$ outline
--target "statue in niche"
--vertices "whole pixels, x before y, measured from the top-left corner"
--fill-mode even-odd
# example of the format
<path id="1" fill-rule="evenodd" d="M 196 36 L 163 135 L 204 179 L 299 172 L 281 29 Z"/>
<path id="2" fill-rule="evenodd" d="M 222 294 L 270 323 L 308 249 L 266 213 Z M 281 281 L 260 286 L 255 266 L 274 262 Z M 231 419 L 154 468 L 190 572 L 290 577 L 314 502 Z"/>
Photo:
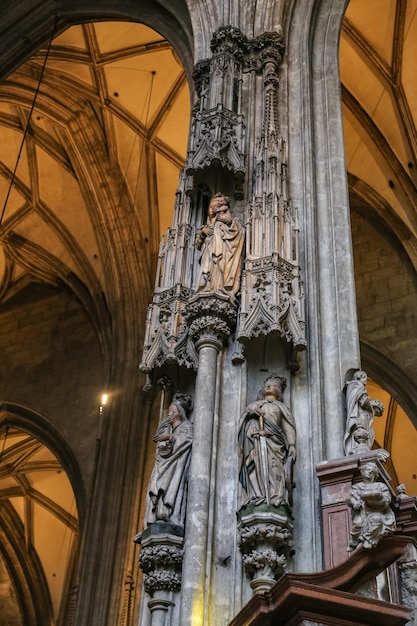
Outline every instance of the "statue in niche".
<path id="1" fill-rule="evenodd" d="M 296 455 L 296 427 L 294 418 L 291 411 L 283 402 L 283 394 L 286 384 L 286 379 L 277 375 L 273 374 L 264 381 L 263 387 L 259 392 L 257 400 L 246 407 L 241 418 L 238 438 L 240 447 L 241 457 L 239 480 L 243 489 L 244 497 L 243 506 L 251 503 L 258 505 L 264 503 L 275 506 L 286 505 L 291 506 L 292 468 Z"/>
<path id="2" fill-rule="evenodd" d="M 157 444 L 154 467 L 150 478 L 149 491 L 150 506 L 147 520 L 148 524 L 160 521 L 167 522 L 184 527 L 189 468 L 193 438 L 193 425 L 189 420 L 186 412 L 191 406 L 191 398 L 177 393 L 168 409 L 168 416 L 162 423 L 153 439 Z"/>
<path id="3" fill-rule="evenodd" d="M 244 235 L 243 227 L 240 222 L 232 217 L 230 209 L 230 198 L 218 192 L 210 199 L 207 222 L 197 234 L 195 244 L 200 253 L 199 262 L 200 266 L 196 286 L 196 292 L 209 292 L 218 293 L 228 296 L 233 302 L 240 286 L 240 281 Z"/>
<path id="4" fill-rule="evenodd" d="M 352 380 L 347 381 L 346 386 L 346 405 L 347 415 L 346 430 L 344 440 L 345 455 L 362 453 L 370 450 L 374 442 L 374 430 L 372 425 L 375 416 L 382 416 L 384 409 L 383 404 L 377 399 L 371 400 L 366 392 L 367 376 L 365 372 L 361 370 L 356 370 Z"/>
<path id="5" fill-rule="evenodd" d="M 377 465 L 372 462 L 364 464 L 360 471 L 363 480 L 353 486 L 350 494 L 346 501 L 352 510 L 352 520 L 351 539 L 347 548 L 349 552 L 360 546 L 369 549 L 375 547 L 382 537 L 393 532 L 396 527 L 395 515 L 390 507 L 391 495 L 388 487 L 385 483 L 376 481 L 379 473 Z"/>

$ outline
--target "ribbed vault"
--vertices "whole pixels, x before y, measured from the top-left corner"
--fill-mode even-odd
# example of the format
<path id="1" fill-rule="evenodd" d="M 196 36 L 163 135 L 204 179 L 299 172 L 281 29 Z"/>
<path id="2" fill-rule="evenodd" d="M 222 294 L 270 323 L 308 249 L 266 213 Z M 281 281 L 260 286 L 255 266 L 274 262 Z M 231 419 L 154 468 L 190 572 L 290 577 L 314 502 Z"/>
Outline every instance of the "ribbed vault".
<path id="1" fill-rule="evenodd" d="M 351 0 L 344 19 L 340 46 L 340 53 L 343 99 L 345 114 L 346 148 L 347 164 L 349 173 L 358 175 L 385 197 L 401 218 L 416 235 L 417 219 L 416 215 L 417 199 L 416 191 L 417 175 L 416 167 L 417 145 L 417 91 L 415 83 L 416 33 L 417 28 L 416 3 L 410 0 L 391 0 L 383 3 L 372 1 L 364 4 L 356 0 Z"/>
<path id="2" fill-rule="evenodd" d="M 32 279 L 54 283 L 61 282 L 67 285 L 84 304 L 91 315 L 104 344 L 108 330 L 107 303 L 118 293 L 112 261 L 114 236 L 105 231 L 105 225 L 122 227 L 122 216 L 132 214 L 138 226 L 136 245 L 139 249 L 137 272 L 146 290 L 152 285 L 155 257 L 161 232 L 168 226 L 180 167 L 184 161 L 189 115 L 189 95 L 184 71 L 170 43 L 144 25 L 106 22 L 72 27 L 53 40 L 49 52 L 44 48 L 3 83 L 0 92 L 0 124 L 3 140 L 0 149 L 0 195 L 3 200 L 2 247 L 0 258 L 0 291 L 6 299 Z M 38 88 L 34 110 L 30 110 Z"/>
<path id="3" fill-rule="evenodd" d="M 2 594 L 3 602 L 9 597 L 15 597 L 14 608 L 12 603 L 6 602 L 4 610 L 9 611 L 14 623 L 32 626 L 58 622 L 68 608 L 69 590 L 74 581 L 74 570 L 78 557 L 78 510 L 74 492 L 65 469 L 54 453 L 34 435 L 13 425 L 13 421 L 19 422 L 19 417 L 15 418 L 3 405 L 0 417 L 0 566 L 3 589 L 7 588 L 9 592 Z M 39 422 L 38 427 L 45 427 L 45 423 Z"/>

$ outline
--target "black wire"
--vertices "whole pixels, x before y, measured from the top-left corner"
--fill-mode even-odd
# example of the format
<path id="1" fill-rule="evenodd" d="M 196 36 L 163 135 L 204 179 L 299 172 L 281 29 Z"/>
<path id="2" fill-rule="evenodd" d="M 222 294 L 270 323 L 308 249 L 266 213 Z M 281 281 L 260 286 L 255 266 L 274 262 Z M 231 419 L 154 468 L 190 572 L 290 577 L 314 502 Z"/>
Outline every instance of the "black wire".
<path id="1" fill-rule="evenodd" d="M 5 450 L 6 442 L 8 434 L 9 427 L 10 426 L 6 425 L 5 434 L 5 436 L 2 448 L 0 451 L 0 463 L 2 458 L 4 450 Z"/>
<path id="2" fill-rule="evenodd" d="M 44 72 L 49 55 L 53 39 L 56 31 L 57 22 L 56 20 L 53 28 L 41 70 L 41 71 L 29 114 L 17 158 L 4 204 L 0 218 L 0 226 L 1 226 L 8 202 L 14 183 L 18 166 L 26 139 L 30 126 L 32 116 L 42 81 Z"/>

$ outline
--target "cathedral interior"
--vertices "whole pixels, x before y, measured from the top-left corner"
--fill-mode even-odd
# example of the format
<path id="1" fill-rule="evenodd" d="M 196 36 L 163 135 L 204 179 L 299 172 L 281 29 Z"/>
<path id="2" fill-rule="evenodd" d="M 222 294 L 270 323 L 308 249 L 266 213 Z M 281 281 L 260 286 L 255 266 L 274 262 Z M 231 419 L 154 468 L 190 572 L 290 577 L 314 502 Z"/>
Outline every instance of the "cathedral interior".
<path id="1" fill-rule="evenodd" d="M 89 626 L 169 625 L 144 616 L 142 573 L 137 564 L 139 548 L 132 538 L 143 528 L 149 480 L 155 457 L 154 437 L 163 400 L 155 378 L 165 373 L 163 367 L 140 370 L 147 317 L 161 257 L 161 236 L 169 239 L 180 176 L 189 149 L 190 121 L 199 103 L 193 79 L 193 66 L 209 56 L 211 35 L 221 26 L 238 27 L 249 39 L 261 34 L 261 13 L 266 32 L 272 30 L 272 5 L 281 19 L 289 59 L 282 82 L 291 98 L 301 88 L 294 70 L 299 50 L 291 46 L 291 24 L 306 19 L 314 47 L 314 29 L 334 10 L 340 12 L 340 33 L 332 34 L 335 50 L 315 49 L 298 64 L 311 64 L 311 81 L 323 81 L 317 70 L 321 63 L 334 81 L 326 96 L 342 113 L 343 141 L 331 132 L 338 119 L 330 117 L 324 139 L 317 122 L 298 144 L 295 125 L 305 129 L 323 103 L 311 96 L 310 109 L 282 115 L 281 124 L 288 123 L 289 189 L 296 203 L 302 195 L 300 176 L 313 177 L 306 164 L 324 158 L 320 142 L 327 143 L 349 195 L 351 240 L 338 247 L 344 235 L 336 211 L 327 222 L 316 221 L 314 240 L 300 239 L 300 268 L 317 265 L 327 249 L 327 228 L 332 230 L 330 267 L 345 246 L 352 260 L 340 261 L 338 292 L 345 290 L 357 317 L 352 322 L 359 353 L 343 361 L 368 373 L 368 396 L 382 400 L 384 413 L 375 419 L 373 448 L 389 452 L 385 465 L 394 492 L 402 484 L 408 496 L 417 496 L 417 318 L 417 0 L 248 2 L 246 14 L 231 2 L 104 1 L 5 1 L 1 7 L 0 143 L 0 624 L 10 626 Z M 305 274 L 307 350 L 299 352 L 297 380 L 288 386 L 296 421 L 304 398 L 302 389 L 316 385 L 325 398 L 328 383 L 342 396 L 344 371 L 334 383 L 327 372 L 333 367 L 323 349 L 320 357 L 310 356 L 329 327 L 324 311 L 313 317 L 314 301 L 324 290 L 310 281 Z M 319 441 L 317 424 L 306 437 L 312 450 L 309 475 L 314 483 L 314 463 L 339 456 L 337 445 Z M 320 528 L 313 530 L 314 554 L 294 564 L 294 571 L 321 570 Z M 244 586 L 223 622 L 209 615 L 190 624 L 228 624 L 250 597 Z M 219 358 L 226 400 L 243 378 Z M 262 377 L 251 384 L 250 374 L 261 362 L 249 345 L 246 350 L 248 403 Z M 188 392 L 193 387 L 195 372 L 185 369 L 176 382 Z M 272 342 L 267 335 L 262 347 L 273 369 Z M 295 511 L 303 492 L 296 465 Z M 336 340 L 342 354 L 346 343 L 342 322 Z M 323 174 L 310 188 L 331 187 Z M 235 194 L 237 210 L 244 206 L 246 178 L 241 196 Z M 353 266 L 354 298 L 349 297 L 350 262 Z M 142 391 L 151 378 L 153 393 Z M 296 525 L 294 541 L 304 528 Z"/>

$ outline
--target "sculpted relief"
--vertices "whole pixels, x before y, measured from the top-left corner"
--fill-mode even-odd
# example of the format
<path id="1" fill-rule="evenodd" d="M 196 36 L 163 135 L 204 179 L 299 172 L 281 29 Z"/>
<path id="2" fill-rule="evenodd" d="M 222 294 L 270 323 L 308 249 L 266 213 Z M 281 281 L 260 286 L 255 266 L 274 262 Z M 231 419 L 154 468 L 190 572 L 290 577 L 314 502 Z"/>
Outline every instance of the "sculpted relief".
<path id="1" fill-rule="evenodd" d="M 291 486 L 292 466 L 295 460 L 296 428 L 294 418 L 291 411 L 283 402 L 283 394 L 286 384 L 286 379 L 276 375 L 272 375 L 266 379 L 256 401 L 247 406 L 242 416 L 239 431 L 239 445 L 241 454 L 240 473 L 239 478 L 244 494 L 245 504 L 252 503 L 256 505 L 264 503 L 275 506 L 291 505 Z"/>
<path id="2" fill-rule="evenodd" d="M 233 302 L 240 286 L 240 281 L 244 235 L 243 228 L 239 221 L 232 217 L 230 209 L 230 198 L 218 192 L 210 199 L 207 222 L 196 235 L 196 247 L 200 251 L 199 262 L 199 271 L 196 286 L 196 292 L 208 292 L 227 295 Z"/>
<path id="3" fill-rule="evenodd" d="M 389 489 L 385 483 L 376 481 L 379 473 L 376 463 L 368 462 L 360 469 L 362 481 L 353 485 L 350 495 L 347 499 L 347 504 L 352 508 L 352 523 L 351 538 L 348 548 L 349 553 L 359 546 L 369 549 L 375 547 L 382 537 L 393 532 L 396 527 L 395 515 L 390 506 L 391 496 Z"/>

